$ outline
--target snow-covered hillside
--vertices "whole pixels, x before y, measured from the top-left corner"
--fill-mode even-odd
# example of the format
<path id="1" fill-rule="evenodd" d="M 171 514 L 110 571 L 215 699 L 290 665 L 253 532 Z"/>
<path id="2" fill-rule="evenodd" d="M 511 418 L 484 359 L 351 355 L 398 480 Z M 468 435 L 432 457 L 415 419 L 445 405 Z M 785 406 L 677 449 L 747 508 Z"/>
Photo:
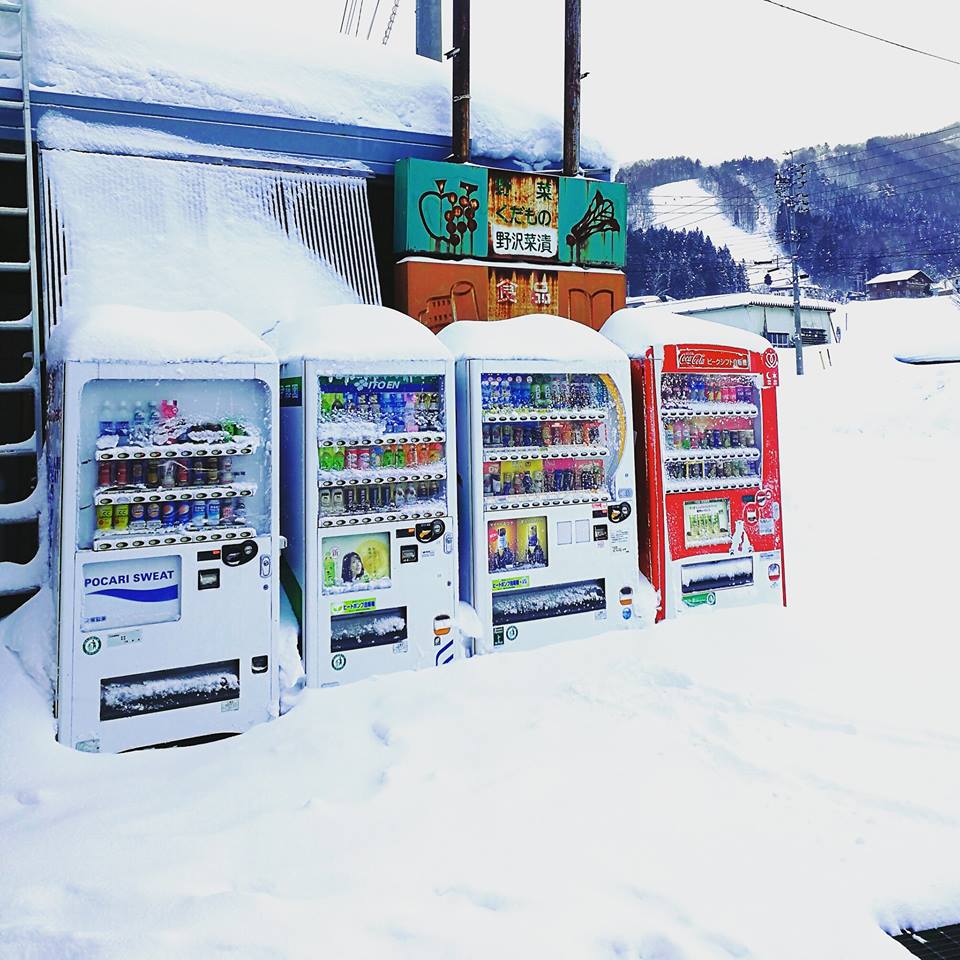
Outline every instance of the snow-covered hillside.
<path id="1" fill-rule="evenodd" d="M 788 379 L 781 393 L 788 608 L 709 612 L 640 632 L 611 634 L 522 654 L 478 658 L 436 670 L 304 693 L 284 718 L 231 740 L 193 748 L 113 756 L 80 754 L 55 745 L 46 692 L 28 678 L 18 658 L 0 643 L 0 959 L 9 960 L 212 958 L 654 958 L 661 960 L 883 960 L 906 955 L 883 931 L 960 920 L 960 723 L 956 710 L 955 546 L 960 527 L 951 501 L 960 431 L 960 366 L 907 366 L 892 359 L 907 333 L 950 322 L 939 300 L 852 305 L 842 364 L 829 376 Z M 0 640 L 24 650 L 34 675 L 42 674 L 43 603 L 35 602 L 0 625 Z"/>
<path id="2" fill-rule="evenodd" d="M 773 235 L 770 213 L 764 206 L 759 207 L 756 232 L 749 232 L 736 225 L 721 209 L 720 201 L 716 195 L 703 187 L 695 178 L 653 187 L 647 195 L 653 225 L 667 227 L 673 230 L 698 229 L 711 239 L 716 247 L 726 246 L 735 260 L 745 260 L 750 286 L 763 284 L 766 273 L 771 273 L 774 287 L 784 286 L 789 275 L 789 260 Z"/>

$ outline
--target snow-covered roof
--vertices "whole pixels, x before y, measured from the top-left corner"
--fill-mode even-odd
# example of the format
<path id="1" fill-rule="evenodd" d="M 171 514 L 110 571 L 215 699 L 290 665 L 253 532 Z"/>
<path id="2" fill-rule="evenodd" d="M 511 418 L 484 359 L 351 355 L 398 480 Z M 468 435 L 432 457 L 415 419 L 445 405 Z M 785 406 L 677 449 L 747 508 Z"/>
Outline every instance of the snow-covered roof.
<path id="1" fill-rule="evenodd" d="M 239 6 L 231 0 L 175 1 L 159 7 L 122 0 L 35 0 L 30 7 L 31 41 L 29 67 L 32 86 L 47 93 L 72 94 L 113 100 L 322 121 L 352 126 L 449 136 L 451 119 L 451 66 L 382 43 L 338 34 L 330 5 L 280 0 L 268 8 Z M 484 77 L 480 60 L 474 58 L 471 129 L 474 154 L 490 159 L 511 158 L 537 166 L 562 158 L 562 126 L 559 100 L 548 107 L 516 101 L 522 84 L 505 89 L 498 60 Z M 585 167 L 609 167 L 610 159 L 598 142 L 585 137 L 582 156 Z"/>
<path id="2" fill-rule="evenodd" d="M 643 310 L 652 310 L 663 309 L 675 313 L 683 314 L 750 306 L 754 306 L 793 309 L 792 298 L 771 294 L 746 293 L 725 294 L 671 301 L 665 304 L 652 304 L 644 306 Z M 801 297 L 800 304 L 802 309 L 807 310 L 831 312 L 836 311 L 840 305 L 832 301 Z"/>
<path id="3" fill-rule="evenodd" d="M 626 359 L 622 351 L 610 341 L 588 327 L 566 318 L 542 314 L 532 314 L 520 317 L 495 321 L 457 321 L 444 328 L 438 336 L 458 359 L 531 359 L 567 361 L 572 360 L 607 360 L 620 363 Z"/>
<path id="4" fill-rule="evenodd" d="M 668 310 L 656 310 L 625 308 L 615 312 L 605 323 L 600 332 L 632 357 L 642 356 L 649 347 L 660 348 L 668 344 L 683 344 L 714 345 L 736 347 L 762 353 L 770 348 L 770 343 L 762 337 L 739 328 L 695 317 L 672 313 Z"/>
<path id="5" fill-rule="evenodd" d="M 302 319 L 279 325 L 265 336 L 282 360 L 298 358 L 361 361 L 395 360 L 405 358 L 450 360 L 450 353 L 432 332 L 412 317 L 387 307 L 359 304 L 345 304 L 304 311 Z"/>
<path id="6" fill-rule="evenodd" d="M 51 335 L 47 355 L 50 361 L 140 362 L 150 364 L 173 362 L 276 362 L 276 356 L 264 342 L 228 314 L 212 310 L 169 311 L 145 309 L 121 304 L 106 304 L 94 308 L 57 326 Z"/>
<path id="7" fill-rule="evenodd" d="M 876 276 L 866 282 L 866 286 L 884 283 L 898 282 L 908 280 L 918 276 L 922 277 L 928 282 L 932 282 L 931 278 L 926 275 L 923 271 L 917 270 L 905 270 L 897 272 L 882 274 Z"/>

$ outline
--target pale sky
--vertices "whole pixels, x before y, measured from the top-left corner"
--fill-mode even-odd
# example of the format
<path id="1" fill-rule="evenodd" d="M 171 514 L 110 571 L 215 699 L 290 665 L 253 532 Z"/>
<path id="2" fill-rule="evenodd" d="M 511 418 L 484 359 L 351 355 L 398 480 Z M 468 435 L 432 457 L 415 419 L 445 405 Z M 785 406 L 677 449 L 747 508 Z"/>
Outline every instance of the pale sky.
<path id="1" fill-rule="evenodd" d="M 856 142 L 875 135 L 922 132 L 960 120 L 960 67 L 922 57 L 800 17 L 758 0 L 667 0 L 583 0 L 583 69 L 591 71 L 583 86 L 583 129 L 602 141 L 620 164 L 634 159 L 685 154 L 711 162 L 748 155 L 777 157 L 790 147 Z M 472 0 L 472 71 L 497 77 L 507 96 L 518 90 L 525 99 L 559 111 L 562 97 L 563 0 Z M 793 6 L 948 57 L 960 58 L 954 39 L 960 27 L 960 4 L 920 0 L 907 4 L 858 0 L 789 0 Z M 414 49 L 414 0 L 400 0 L 391 46 Z M 380 34 L 394 0 L 382 0 L 374 32 Z M 450 47 L 451 0 L 444 0 L 445 49 Z M 367 23 L 377 0 L 364 0 L 364 18 Z M 343 2 L 331 0 L 338 28 Z"/>

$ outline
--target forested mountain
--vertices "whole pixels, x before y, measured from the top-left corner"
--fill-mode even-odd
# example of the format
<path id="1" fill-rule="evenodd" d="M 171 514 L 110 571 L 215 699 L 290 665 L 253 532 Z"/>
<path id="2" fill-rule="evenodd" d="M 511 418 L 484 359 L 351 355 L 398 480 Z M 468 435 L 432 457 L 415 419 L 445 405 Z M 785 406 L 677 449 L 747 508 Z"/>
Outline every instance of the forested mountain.
<path id="1" fill-rule="evenodd" d="M 798 217 L 801 263 L 818 285 L 837 295 L 862 288 L 865 279 L 882 272 L 911 268 L 923 269 L 935 279 L 960 274 L 960 123 L 927 134 L 873 138 L 862 144 L 811 147 L 794 153 L 794 162 L 805 164 L 810 213 Z M 648 193 L 653 187 L 691 178 L 718 197 L 721 208 L 731 222 L 747 232 L 757 229 L 757 216 L 764 207 L 776 229 L 776 239 L 785 244 L 788 227 L 786 215 L 775 190 L 775 177 L 784 167 L 771 159 L 744 158 L 709 167 L 684 156 L 661 160 L 641 161 L 624 167 L 617 178 L 629 185 L 632 228 L 650 227 L 652 221 Z M 630 274 L 631 292 L 658 292 L 640 288 L 647 274 Z M 645 231 L 629 233 L 628 243 L 644 250 Z M 634 262 L 645 262 L 642 252 Z"/>
<path id="2" fill-rule="evenodd" d="M 626 272 L 628 280 L 628 290 L 631 295 L 667 295 L 676 299 L 747 290 L 747 279 L 743 264 L 735 262 L 726 247 L 716 248 L 710 239 L 698 230 L 690 231 L 674 231 L 664 227 L 650 227 L 630 231 L 628 235 Z"/>

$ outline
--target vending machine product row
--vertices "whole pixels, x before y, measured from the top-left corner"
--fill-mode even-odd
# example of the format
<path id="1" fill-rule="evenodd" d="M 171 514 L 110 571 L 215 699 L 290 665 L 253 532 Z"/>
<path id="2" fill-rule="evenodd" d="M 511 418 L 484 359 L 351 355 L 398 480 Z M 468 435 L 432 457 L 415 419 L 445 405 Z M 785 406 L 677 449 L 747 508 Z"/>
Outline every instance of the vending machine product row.
<path id="1" fill-rule="evenodd" d="M 634 625 L 634 599 L 638 582 L 628 358 L 595 332 L 562 318 L 535 315 L 491 323 L 459 321 L 439 334 L 457 355 L 458 451 L 461 481 L 461 595 L 475 606 L 486 633 L 478 640 L 477 653 L 523 648 L 597 633 L 617 626 Z"/>
<path id="2" fill-rule="evenodd" d="M 286 592 L 301 619 L 303 654 L 308 685 L 336 685 L 376 674 L 450 663 L 460 652 L 454 622 L 456 607 L 456 564 L 453 359 L 432 334 L 411 318 L 386 308 L 346 306 L 322 311 L 308 325 L 284 331 L 281 379 L 282 486 L 282 525 L 289 542 L 282 569 Z M 344 330 L 342 339 L 328 335 L 331 330 Z"/>
<path id="3" fill-rule="evenodd" d="M 278 555 L 276 446 L 271 428 L 277 422 L 278 364 L 263 345 L 259 362 L 191 362 L 159 365 L 67 359 L 54 370 L 50 410 L 49 448 L 54 515 L 54 564 L 59 623 L 58 734 L 60 741 L 86 751 L 117 751 L 241 731 L 276 714 L 278 696 L 274 650 L 279 601 L 275 559 Z"/>
<path id="4" fill-rule="evenodd" d="M 627 309 L 613 315 L 601 331 L 631 356 L 635 418 L 638 425 L 638 460 L 645 478 L 638 524 L 642 570 L 660 593 L 659 620 L 701 607 L 721 607 L 760 602 L 785 602 L 777 412 L 778 358 L 775 350 L 759 336 L 700 319 Z"/>

